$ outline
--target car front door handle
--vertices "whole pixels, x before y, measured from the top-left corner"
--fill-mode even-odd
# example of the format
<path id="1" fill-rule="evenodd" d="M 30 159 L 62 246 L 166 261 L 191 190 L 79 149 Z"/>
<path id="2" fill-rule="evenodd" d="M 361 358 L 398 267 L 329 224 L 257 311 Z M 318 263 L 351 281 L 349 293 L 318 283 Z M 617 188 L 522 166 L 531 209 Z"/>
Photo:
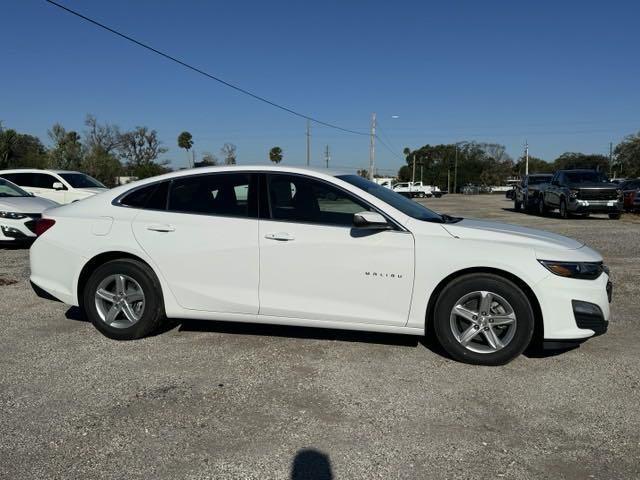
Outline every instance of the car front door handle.
<path id="1" fill-rule="evenodd" d="M 166 233 L 175 231 L 175 227 L 174 227 L 170 225 L 162 224 L 156 224 L 152 225 L 148 225 L 146 228 L 147 230 L 157 232 L 162 232 Z"/>
<path id="2" fill-rule="evenodd" d="M 291 234 L 284 232 L 279 232 L 275 233 L 270 233 L 265 235 L 265 238 L 270 240 L 283 241 L 291 241 L 295 239 Z"/>

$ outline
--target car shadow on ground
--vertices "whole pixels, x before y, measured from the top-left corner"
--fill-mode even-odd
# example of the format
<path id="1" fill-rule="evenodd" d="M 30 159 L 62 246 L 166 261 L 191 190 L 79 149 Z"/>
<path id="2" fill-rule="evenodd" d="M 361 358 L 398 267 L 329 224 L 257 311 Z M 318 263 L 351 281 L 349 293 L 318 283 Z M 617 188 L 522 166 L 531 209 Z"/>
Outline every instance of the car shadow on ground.
<path id="1" fill-rule="evenodd" d="M 421 336 L 348 330 L 306 327 L 208 320 L 170 319 L 157 331 L 150 336 L 161 335 L 177 327 L 179 332 L 201 332 L 272 337 L 282 337 L 303 339 L 336 341 L 409 347 L 414 348 L 421 346 L 441 357 L 454 360 L 441 346 L 433 335 L 429 336 Z M 539 359 L 557 356 L 580 347 L 579 345 L 561 349 L 546 350 L 539 346 L 539 342 L 535 340 L 523 353 L 529 359 Z M 74 321 L 88 322 L 78 307 L 71 307 L 65 313 L 65 319 Z"/>
<path id="2" fill-rule="evenodd" d="M 347 330 L 266 324 L 197 320 L 180 320 L 179 332 L 206 332 L 232 334 L 277 337 L 283 337 L 320 340 L 334 340 L 338 341 L 416 347 L 420 344 L 420 337 L 408 335 Z"/>

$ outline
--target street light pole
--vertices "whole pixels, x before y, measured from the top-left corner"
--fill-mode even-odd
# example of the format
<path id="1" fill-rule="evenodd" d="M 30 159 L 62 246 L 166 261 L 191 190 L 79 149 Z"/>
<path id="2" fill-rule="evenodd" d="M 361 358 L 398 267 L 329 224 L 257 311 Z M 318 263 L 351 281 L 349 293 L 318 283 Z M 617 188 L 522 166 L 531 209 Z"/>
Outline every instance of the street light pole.
<path id="1" fill-rule="evenodd" d="M 371 128 L 370 145 L 370 156 L 369 169 L 368 176 L 371 181 L 374 177 L 375 161 L 375 152 L 376 118 L 376 114 L 374 111 L 372 114 Z"/>
<path id="2" fill-rule="evenodd" d="M 457 193 L 457 177 L 458 157 L 458 146 L 456 143 L 455 148 L 455 154 L 454 173 L 454 192 L 452 193 Z"/>

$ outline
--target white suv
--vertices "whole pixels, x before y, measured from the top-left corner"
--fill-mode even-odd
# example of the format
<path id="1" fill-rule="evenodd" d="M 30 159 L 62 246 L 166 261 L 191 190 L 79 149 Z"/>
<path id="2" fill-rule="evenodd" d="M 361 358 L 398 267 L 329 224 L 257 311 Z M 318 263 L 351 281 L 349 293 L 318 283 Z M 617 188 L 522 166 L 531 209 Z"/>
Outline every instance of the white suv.
<path id="1" fill-rule="evenodd" d="M 37 196 L 51 200 L 61 204 L 71 203 L 108 190 L 105 186 L 97 180 L 81 172 L 72 171 L 31 169 L 0 170 L 0 177 L 5 179 L 21 187 L 25 190 Z"/>

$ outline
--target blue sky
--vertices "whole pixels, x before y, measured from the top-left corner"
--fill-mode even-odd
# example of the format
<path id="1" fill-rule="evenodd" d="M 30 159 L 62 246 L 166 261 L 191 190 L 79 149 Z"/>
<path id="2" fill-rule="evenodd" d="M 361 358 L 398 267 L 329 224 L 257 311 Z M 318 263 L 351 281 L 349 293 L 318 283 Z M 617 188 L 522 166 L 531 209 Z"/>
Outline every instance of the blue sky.
<path id="1" fill-rule="evenodd" d="M 514 158 L 528 139 L 531 154 L 551 160 L 566 150 L 608 154 L 608 144 L 640 129 L 639 1 L 436 1 L 184 1 L 58 0 L 64 4 L 244 88 L 309 115 L 356 130 L 368 130 L 371 112 L 377 112 L 382 136 L 395 152 L 378 145 L 377 166 L 396 172 L 402 147 L 465 140 L 491 141 L 505 144 Z M 39 0 L 2 1 L 2 66 L 0 70 L 0 119 L 6 127 L 37 135 L 47 142 L 46 131 L 55 121 L 81 132 L 87 112 L 124 129 L 143 124 L 156 129 L 169 150 L 166 156 L 177 168 L 185 164 L 184 153 L 176 147 L 176 136 L 185 129 L 193 133 L 196 151 L 217 153 L 224 142 L 237 144 L 239 163 L 265 163 L 269 147 L 282 146 L 287 164 L 305 164 L 305 121 L 260 103 L 154 55 Z M 325 144 L 331 148 L 334 167 L 368 166 L 368 139 L 313 125 L 312 130 L 312 164 L 320 167 Z"/>

